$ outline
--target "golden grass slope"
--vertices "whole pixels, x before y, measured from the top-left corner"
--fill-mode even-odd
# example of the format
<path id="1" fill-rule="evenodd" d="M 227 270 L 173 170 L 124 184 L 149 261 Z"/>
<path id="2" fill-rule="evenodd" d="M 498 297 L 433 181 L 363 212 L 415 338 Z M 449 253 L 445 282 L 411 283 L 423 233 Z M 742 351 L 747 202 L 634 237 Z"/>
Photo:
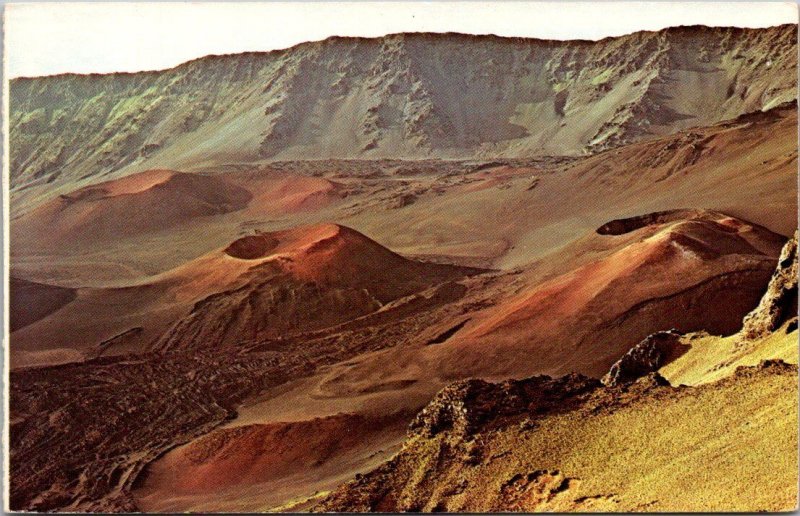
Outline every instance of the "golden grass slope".
<path id="1" fill-rule="evenodd" d="M 446 432 L 432 438 L 412 437 L 397 456 L 380 468 L 341 487 L 316 507 L 320 510 L 347 511 L 450 511 L 473 512 L 510 511 L 534 512 L 613 511 L 681 512 L 688 511 L 786 511 L 796 508 L 798 475 L 797 446 L 797 366 L 775 364 L 739 370 L 723 380 L 695 388 L 660 386 L 645 379 L 621 390 L 599 389 L 577 410 L 543 415 L 522 415 L 506 422 L 500 430 L 478 432 L 461 441 Z"/>
<path id="2" fill-rule="evenodd" d="M 717 381 L 733 373 L 738 366 L 753 366 L 766 359 L 779 359 L 791 364 L 798 364 L 798 336 L 796 321 L 786 323 L 775 333 L 755 342 L 742 339 L 738 334 L 726 337 L 710 335 L 706 333 L 695 333 L 684 336 L 681 341 L 690 346 L 686 353 L 661 369 L 661 374 L 673 384 L 697 385 Z"/>

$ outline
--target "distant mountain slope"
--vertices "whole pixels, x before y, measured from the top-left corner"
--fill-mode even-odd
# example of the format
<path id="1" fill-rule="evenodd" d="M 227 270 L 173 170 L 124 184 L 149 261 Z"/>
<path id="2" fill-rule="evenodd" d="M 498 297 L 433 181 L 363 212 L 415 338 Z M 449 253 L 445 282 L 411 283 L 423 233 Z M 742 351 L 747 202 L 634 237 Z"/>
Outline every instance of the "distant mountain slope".
<path id="1" fill-rule="evenodd" d="M 228 213 L 245 208 L 252 197 L 249 191 L 216 177 L 165 170 L 151 170 L 142 173 L 129 175 L 124 178 L 100 183 L 58 196 L 40 206 L 30 214 L 15 221 L 15 245 L 27 245 L 30 241 L 45 240 L 52 246 L 84 245 L 87 240 L 114 240 L 144 232 L 168 228 L 193 219 Z"/>
<path id="2" fill-rule="evenodd" d="M 162 167 L 189 169 L 212 164 L 270 159 L 467 157 L 581 153 L 733 118 L 743 113 L 768 108 L 796 97 L 796 24 L 762 29 L 685 27 L 646 32 L 598 41 L 557 41 L 450 34 L 400 34 L 371 39 L 333 38 L 274 52 L 205 57 L 166 71 L 107 75 L 67 75 L 12 80 L 10 90 L 11 190 L 41 184 L 49 189 L 81 180 L 96 181 L 98 176 Z"/>

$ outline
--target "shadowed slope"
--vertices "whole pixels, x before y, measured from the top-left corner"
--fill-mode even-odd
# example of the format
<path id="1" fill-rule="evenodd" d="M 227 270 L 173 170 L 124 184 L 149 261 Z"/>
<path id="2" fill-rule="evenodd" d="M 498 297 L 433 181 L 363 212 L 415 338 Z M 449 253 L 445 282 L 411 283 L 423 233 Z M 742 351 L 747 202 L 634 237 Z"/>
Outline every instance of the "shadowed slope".
<path id="1" fill-rule="evenodd" d="M 10 316 L 10 331 L 12 332 L 31 324 L 57 310 L 74 300 L 76 296 L 75 289 L 66 288 L 38 283 L 11 277 L 9 282 L 10 298 L 9 310 Z"/>

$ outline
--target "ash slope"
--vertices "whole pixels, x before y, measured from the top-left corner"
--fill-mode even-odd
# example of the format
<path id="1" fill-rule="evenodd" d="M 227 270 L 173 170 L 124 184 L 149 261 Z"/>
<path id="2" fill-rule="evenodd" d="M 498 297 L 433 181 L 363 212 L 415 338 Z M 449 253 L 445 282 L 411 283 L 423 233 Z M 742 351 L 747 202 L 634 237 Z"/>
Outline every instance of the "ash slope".
<path id="1" fill-rule="evenodd" d="M 162 72 L 81 76 L 73 75 L 15 79 L 10 87 L 11 184 L 14 191 L 36 185 L 53 187 L 108 174 L 157 167 L 195 168 L 220 163 L 267 159 L 519 156 L 534 154 L 577 154 L 732 118 L 746 112 L 765 109 L 796 98 L 796 25 L 787 25 L 763 29 L 685 27 L 638 33 L 596 42 L 576 41 L 563 42 L 449 34 L 401 34 L 372 39 L 334 38 L 273 52 L 202 58 Z"/>
<path id="2" fill-rule="evenodd" d="M 28 217 L 19 218 L 14 222 L 15 247 L 24 247 L 38 243 L 52 246 L 85 248 L 87 238 L 109 242 L 118 241 L 137 234 L 168 229 L 192 221 L 244 209 L 252 199 L 252 194 L 245 189 L 229 183 L 223 179 L 168 170 L 150 170 L 137 174 L 132 174 L 121 179 L 103 182 L 60 195 L 36 208 Z"/>
<path id="3" fill-rule="evenodd" d="M 145 511 L 259 511 L 268 508 L 300 509 L 286 504 L 317 491 L 330 491 L 347 478 L 377 466 L 402 437 L 401 428 L 448 382 L 473 378 L 518 378 L 536 374 L 561 374 L 572 371 L 599 377 L 630 347 L 653 331 L 676 326 L 682 329 L 711 328 L 720 331 L 737 331 L 745 314 L 756 305 L 774 267 L 783 239 L 762 229 L 716 213 L 699 210 L 682 210 L 627 220 L 621 225 L 638 228 L 620 236 L 591 234 L 566 250 L 562 256 L 593 256 L 598 265 L 582 268 L 570 262 L 570 271 L 579 267 L 587 283 L 605 282 L 606 287 L 581 289 L 559 277 L 548 283 L 524 280 L 520 274 L 491 273 L 458 282 L 468 291 L 445 306 L 430 306 L 433 317 L 425 322 L 393 314 L 390 327 L 406 327 L 400 339 L 373 317 L 392 314 L 384 310 L 360 319 L 378 331 L 371 332 L 387 346 L 355 356 L 274 390 L 247 404 L 228 428 L 219 429 L 151 464 L 140 487 L 132 492 L 137 505 Z M 530 306 L 516 301 L 522 293 L 526 301 L 546 288 L 562 304 L 542 302 L 544 313 L 528 317 L 524 326 L 502 326 L 502 331 L 475 333 Z M 301 336 L 294 345 L 263 344 L 271 349 L 321 352 L 354 341 L 355 333 L 333 334 L 334 340 Z M 271 466 L 287 459 L 269 436 L 280 430 L 294 443 L 299 459 L 310 465 L 304 470 Z M 342 417 L 354 424 L 328 425 L 320 422 L 313 441 L 291 436 L 314 417 Z M 651 306 L 628 319 L 614 316 L 631 306 Z M 361 443 L 344 444 L 354 431 L 364 439 Z M 190 342 L 194 354 L 205 336 Z M 364 452 L 362 443 L 371 442 L 372 452 Z M 511 331 L 513 344 L 503 340 Z M 664 284 L 666 277 L 682 279 Z M 555 325 L 564 331 L 552 334 Z M 252 460 L 232 459 L 246 455 Z M 226 320 L 216 314 L 211 320 Z"/>

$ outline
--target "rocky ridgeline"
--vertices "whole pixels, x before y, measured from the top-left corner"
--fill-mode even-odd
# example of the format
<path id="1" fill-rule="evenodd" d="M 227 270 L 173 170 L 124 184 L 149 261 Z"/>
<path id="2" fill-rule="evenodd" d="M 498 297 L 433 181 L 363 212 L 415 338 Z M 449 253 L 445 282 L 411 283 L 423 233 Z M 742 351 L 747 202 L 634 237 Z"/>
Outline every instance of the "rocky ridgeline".
<path id="1" fill-rule="evenodd" d="M 680 334 L 672 331 L 656 333 L 640 343 L 614 364 L 609 372 L 601 381 L 574 373 L 555 379 L 545 375 L 494 383 L 473 379 L 456 382 L 442 389 L 425 408 L 420 411 L 409 426 L 409 436 L 427 438 L 446 433 L 450 437 L 460 440 L 502 425 L 510 419 L 522 415 L 535 416 L 549 413 L 573 410 L 594 395 L 603 397 L 596 392 L 604 386 L 610 388 L 636 384 L 641 391 L 658 386 L 668 386 L 669 382 L 656 372 L 680 343 Z"/>
<path id="2" fill-rule="evenodd" d="M 554 410 L 565 410 L 577 403 L 600 385 L 598 381 L 579 374 L 570 374 L 556 379 L 543 375 L 520 380 L 510 380 L 499 383 L 490 383 L 483 380 L 475 379 L 456 382 L 442 389 L 434 398 L 416 417 L 410 425 L 410 434 L 425 437 L 431 437 L 446 431 L 455 436 L 467 436 L 501 421 L 505 418 L 525 413 L 545 413 Z"/>
<path id="3" fill-rule="evenodd" d="M 675 329 L 650 335 L 630 350 L 613 365 L 601 381 L 576 373 L 572 373 L 556 379 L 544 375 L 518 380 L 509 380 L 499 383 L 492 383 L 478 379 L 465 380 L 453 383 L 441 390 L 411 423 L 409 431 L 411 436 L 431 437 L 446 432 L 454 436 L 466 436 L 485 430 L 509 417 L 525 414 L 533 415 L 572 409 L 585 400 L 589 394 L 601 387 L 617 387 L 639 382 L 644 386 L 670 385 L 656 371 L 682 349 L 681 334 Z"/>
<path id="4" fill-rule="evenodd" d="M 786 25 L 762 29 L 681 27 L 592 41 L 559 41 L 452 34 L 398 34 L 375 38 L 331 38 L 273 52 L 204 57 L 168 70 L 128 74 L 76 75 L 14 79 L 10 85 L 10 183 L 13 191 L 35 186 L 52 189 L 76 181 L 164 166 L 178 169 L 201 156 L 211 162 L 343 158 L 489 158 L 540 155 L 579 155 L 691 127 L 709 125 L 796 99 L 797 26 Z"/>

